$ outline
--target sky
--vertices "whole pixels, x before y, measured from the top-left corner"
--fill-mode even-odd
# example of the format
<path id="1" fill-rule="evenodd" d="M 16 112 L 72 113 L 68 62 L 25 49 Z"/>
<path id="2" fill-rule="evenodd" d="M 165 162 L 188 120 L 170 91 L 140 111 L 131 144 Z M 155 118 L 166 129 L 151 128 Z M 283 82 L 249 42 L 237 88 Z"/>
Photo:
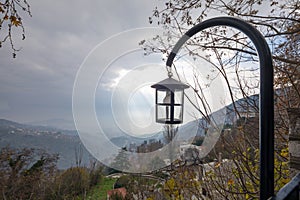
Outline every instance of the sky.
<path id="1" fill-rule="evenodd" d="M 144 56 L 141 48 L 137 49 L 139 41 L 152 38 L 161 33 L 154 24 L 150 25 L 148 19 L 156 5 L 163 5 L 164 1 L 158 0 L 106 0 L 87 0 L 83 1 L 51 0 L 30 0 L 32 18 L 23 13 L 23 21 L 26 33 L 26 40 L 21 41 L 17 30 L 14 35 L 15 46 L 22 48 L 14 59 L 8 42 L 0 50 L 0 117 L 22 123 L 30 123 L 54 119 L 58 122 L 66 120 L 73 123 L 65 129 L 72 129 L 76 122 L 76 128 L 82 141 L 87 149 L 100 160 L 118 152 L 119 147 L 111 143 L 110 138 L 126 134 L 128 135 L 146 138 L 150 134 L 156 134 L 163 130 L 163 125 L 155 123 L 154 115 L 154 97 L 155 91 L 150 89 L 151 85 L 167 78 L 166 68 L 162 61 L 163 55 Z M 204 80 L 208 73 L 212 73 L 206 62 L 180 59 L 174 61 L 183 81 L 198 79 L 200 84 L 205 85 L 200 80 Z M 213 112 L 224 106 L 225 92 L 221 81 L 216 78 L 208 91 L 208 100 Z M 199 113 L 193 106 L 186 101 L 184 111 L 184 124 L 200 118 Z M 192 89 L 188 88 L 186 93 L 193 102 L 199 103 Z M 215 123 L 220 125 L 224 120 L 225 115 L 222 110 L 220 120 Z M 198 123 L 193 123 L 194 128 L 198 130 Z"/>
<path id="2" fill-rule="evenodd" d="M 28 2 L 31 7 L 32 18 L 22 13 L 26 39 L 21 41 L 21 36 L 17 30 L 14 35 L 15 46 L 22 49 L 14 59 L 8 42 L 0 50 L 0 117 L 22 123 L 32 123 L 55 119 L 56 123 L 64 121 L 69 122 L 67 129 L 74 128 L 74 110 L 72 110 L 72 95 L 74 95 L 74 86 L 81 86 L 81 91 L 76 93 L 79 104 L 80 117 L 87 127 L 91 127 L 89 116 L 96 114 L 98 122 L 105 132 L 113 132 L 119 130 L 134 134 L 146 131 L 148 135 L 157 132 L 161 127 L 154 125 L 154 98 L 150 86 L 155 83 L 167 78 L 166 73 L 160 73 L 165 67 L 161 56 L 143 56 L 142 49 L 136 50 L 139 41 L 153 37 L 162 32 L 153 24 L 149 24 L 148 19 L 155 7 L 164 5 L 162 0 L 145 1 L 137 0 L 113 0 L 105 1 L 87 0 L 83 1 L 75 0 L 45 1 L 32 0 Z M 216 82 L 216 86 L 210 89 L 214 96 L 211 101 L 216 110 L 221 108 L 218 102 L 223 102 L 224 92 L 220 82 Z M 193 108 L 187 104 L 185 110 L 186 115 L 184 119 L 188 122 L 196 118 Z M 203 75 L 202 80 L 209 69 L 204 63 L 198 63 L 199 74 Z M 187 79 L 192 81 L 195 69 L 192 65 L 190 76 Z M 179 66 L 184 66 L 191 61 L 181 59 Z M 188 75 L 186 66 L 180 74 Z M 80 76 L 85 70 L 88 72 L 87 76 Z M 90 113 L 86 112 L 91 104 Z M 88 67 L 95 71 L 87 71 Z M 91 89 L 91 93 L 85 93 Z M 81 82 L 77 80 L 82 78 Z"/>
<path id="3" fill-rule="evenodd" d="M 15 59 L 11 56 L 11 50 L 8 44 L 4 44 L 0 51 L 0 118 L 3 118 L 20 122 L 30 122 L 47 120 L 52 119 L 61 119 L 72 120 L 72 92 L 76 74 L 84 60 L 91 50 L 97 45 L 111 36 L 127 30 L 151 26 L 148 22 L 148 18 L 152 13 L 153 8 L 162 1 L 123 0 L 125 1 L 114 0 L 104 1 L 89 0 L 81 1 L 76 0 L 70 1 L 65 0 L 55 1 L 46 0 L 42 1 L 36 0 L 30 0 L 29 3 L 31 7 L 32 17 L 29 17 L 22 13 L 26 34 L 26 38 L 23 42 L 19 40 L 20 35 L 16 33 L 14 37 L 16 47 L 22 48 Z"/>

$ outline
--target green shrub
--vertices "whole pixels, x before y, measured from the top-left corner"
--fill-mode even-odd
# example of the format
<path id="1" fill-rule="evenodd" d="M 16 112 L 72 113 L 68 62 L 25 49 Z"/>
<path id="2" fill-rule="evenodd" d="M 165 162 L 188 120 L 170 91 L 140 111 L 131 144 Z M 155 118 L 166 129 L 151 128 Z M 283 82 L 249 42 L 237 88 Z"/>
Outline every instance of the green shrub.
<path id="1" fill-rule="evenodd" d="M 57 179 L 56 182 L 56 191 L 54 192 L 54 196 L 51 198 L 60 199 L 74 199 L 76 196 L 85 195 L 90 186 L 89 179 L 89 173 L 87 169 L 82 167 L 72 167 L 63 172 Z"/>
<path id="2" fill-rule="evenodd" d="M 101 183 L 102 177 L 102 173 L 103 167 L 99 165 L 97 166 L 96 166 L 91 169 L 90 170 L 89 174 L 90 184 L 89 182 L 90 187 L 97 185 L 100 181 Z"/>

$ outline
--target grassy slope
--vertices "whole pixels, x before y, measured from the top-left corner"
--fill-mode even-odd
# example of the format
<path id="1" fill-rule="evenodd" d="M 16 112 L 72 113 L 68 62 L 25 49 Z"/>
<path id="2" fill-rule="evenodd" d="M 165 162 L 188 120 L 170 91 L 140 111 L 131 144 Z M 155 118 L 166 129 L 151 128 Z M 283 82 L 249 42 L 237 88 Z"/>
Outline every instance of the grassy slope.
<path id="1" fill-rule="evenodd" d="M 114 184 L 116 180 L 117 179 L 109 178 L 104 177 L 102 181 L 97 185 L 93 188 L 91 189 L 87 195 L 87 200 L 106 200 L 107 198 L 107 191 L 112 189 Z"/>

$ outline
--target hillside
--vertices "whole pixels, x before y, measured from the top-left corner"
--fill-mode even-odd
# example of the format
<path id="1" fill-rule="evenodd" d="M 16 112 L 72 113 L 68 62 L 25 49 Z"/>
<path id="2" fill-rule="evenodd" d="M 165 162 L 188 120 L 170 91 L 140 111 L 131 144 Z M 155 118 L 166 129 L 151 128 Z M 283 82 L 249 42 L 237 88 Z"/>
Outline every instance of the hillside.
<path id="1" fill-rule="evenodd" d="M 81 143 L 81 142 L 76 132 L 74 131 L 63 130 L 41 126 L 26 125 L 4 119 L 0 119 L 0 148 L 4 147 L 9 146 L 13 148 L 29 148 L 42 149 L 49 153 L 59 154 L 58 168 L 68 168 L 75 165 L 76 162 L 75 157 L 75 149 L 79 149 L 82 148 L 82 163 L 86 165 L 90 163 L 89 162 L 91 156 Z"/>

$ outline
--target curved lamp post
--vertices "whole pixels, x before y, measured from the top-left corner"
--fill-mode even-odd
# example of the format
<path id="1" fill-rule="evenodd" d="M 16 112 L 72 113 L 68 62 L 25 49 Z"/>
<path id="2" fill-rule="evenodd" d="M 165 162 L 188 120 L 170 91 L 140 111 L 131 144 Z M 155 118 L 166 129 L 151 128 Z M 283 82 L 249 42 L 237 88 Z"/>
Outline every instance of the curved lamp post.
<path id="1" fill-rule="evenodd" d="M 260 86 L 259 105 L 260 119 L 259 126 L 260 148 L 260 200 L 266 200 L 274 195 L 274 106 L 273 75 L 272 57 L 267 42 L 259 31 L 245 21 L 231 17 L 216 17 L 218 18 L 213 18 L 200 23 L 188 30 L 179 40 L 175 45 L 167 60 L 166 65 L 171 68 L 174 58 L 180 49 L 187 40 L 197 33 L 207 28 L 218 26 L 229 26 L 238 29 L 249 37 L 255 46 L 259 57 L 260 67 Z M 158 89 L 157 84 L 154 88 Z"/>

